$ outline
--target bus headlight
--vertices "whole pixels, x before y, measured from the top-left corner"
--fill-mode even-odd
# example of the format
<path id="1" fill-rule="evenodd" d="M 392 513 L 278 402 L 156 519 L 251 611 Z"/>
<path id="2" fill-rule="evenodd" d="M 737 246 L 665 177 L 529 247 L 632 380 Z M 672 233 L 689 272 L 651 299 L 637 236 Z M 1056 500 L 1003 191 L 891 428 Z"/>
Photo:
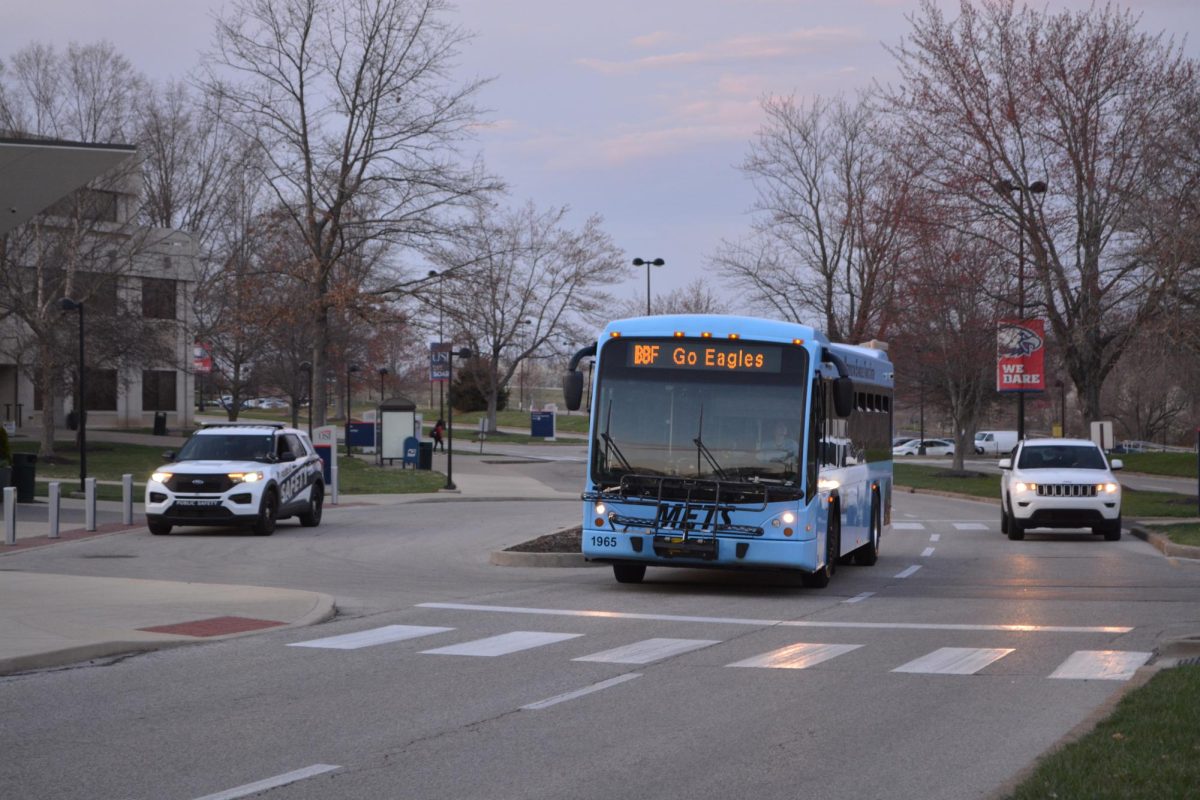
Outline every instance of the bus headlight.
<path id="1" fill-rule="evenodd" d="M 597 502 L 594 507 L 594 511 L 597 517 L 602 517 L 605 515 L 607 509 L 603 502 Z"/>
<path id="2" fill-rule="evenodd" d="M 794 513 L 790 511 L 785 511 L 781 516 L 783 523 L 790 525 L 794 523 L 796 519 L 796 517 Z"/>

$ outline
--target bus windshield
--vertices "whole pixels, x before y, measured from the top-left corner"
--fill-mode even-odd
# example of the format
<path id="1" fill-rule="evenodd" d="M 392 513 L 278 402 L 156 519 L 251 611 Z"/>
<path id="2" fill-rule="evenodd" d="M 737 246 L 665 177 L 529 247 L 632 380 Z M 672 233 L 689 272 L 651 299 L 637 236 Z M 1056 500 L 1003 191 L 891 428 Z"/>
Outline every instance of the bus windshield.
<path id="1" fill-rule="evenodd" d="M 669 361 L 640 364 L 632 357 L 632 348 L 648 346 L 639 342 L 613 341 L 606 344 L 600 364 L 594 408 L 592 478 L 597 483 L 617 483 L 624 475 L 671 476 L 712 480 L 757 481 L 791 484 L 798 482 L 807 379 L 807 356 L 803 348 L 760 344 L 746 345 L 754 357 L 765 353 L 756 370 L 754 362 L 725 343 L 714 345 L 724 359 L 727 351 L 741 354 L 729 357 L 733 367 L 672 366 Z M 744 371 L 737 367 L 745 362 L 751 366 Z"/>

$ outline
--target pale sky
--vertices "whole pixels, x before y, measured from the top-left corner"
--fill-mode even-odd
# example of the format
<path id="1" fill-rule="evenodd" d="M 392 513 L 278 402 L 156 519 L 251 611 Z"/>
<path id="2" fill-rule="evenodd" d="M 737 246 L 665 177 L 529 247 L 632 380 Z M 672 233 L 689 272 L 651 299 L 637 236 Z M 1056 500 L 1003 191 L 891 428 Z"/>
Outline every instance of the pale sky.
<path id="1" fill-rule="evenodd" d="M 707 260 L 723 238 L 733 239 L 747 231 L 753 189 L 737 168 L 763 118 L 759 103 L 765 95 L 830 95 L 894 78 L 892 59 L 885 49 L 906 34 L 914 0 L 456 0 L 458 22 L 476 35 L 461 56 L 463 75 L 495 77 L 479 99 L 490 112 L 477 142 L 488 167 L 510 184 L 515 205 L 531 199 L 539 206 L 570 205 L 577 221 L 595 212 L 603 216 L 607 230 L 629 257 L 664 258 L 668 265 L 652 272 L 654 293 L 680 287 L 707 273 Z M 220 0 L 5 0 L 0 37 L 0 55 L 6 57 L 32 40 L 56 45 L 107 39 L 153 80 L 187 75 L 211 40 L 211 15 L 222 7 Z M 1192 38 L 1185 51 L 1198 58 L 1195 35 L 1200 32 L 1200 0 L 1127 0 L 1142 16 L 1142 30 Z M 645 301 L 645 269 L 615 292 Z M 1052 10 L 1088 7 L 1086 0 L 1051 0 L 1032 4 Z"/>

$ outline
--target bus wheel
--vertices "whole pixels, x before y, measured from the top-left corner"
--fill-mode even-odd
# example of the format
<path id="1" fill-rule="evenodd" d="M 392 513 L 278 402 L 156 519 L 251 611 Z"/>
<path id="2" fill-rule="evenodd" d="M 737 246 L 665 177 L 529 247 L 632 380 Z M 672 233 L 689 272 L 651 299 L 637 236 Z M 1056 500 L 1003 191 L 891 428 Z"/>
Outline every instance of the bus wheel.
<path id="1" fill-rule="evenodd" d="M 855 563 L 861 566 L 871 566 L 876 565 L 879 553 L 881 530 L 881 512 L 877 496 L 872 503 L 870 535 L 870 541 L 855 551 L 853 555 Z"/>
<path id="2" fill-rule="evenodd" d="M 620 583 L 638 583 L 642 582 L 647 567 L 643 564 L 613 564 L 613 570 L 615 579 Z"/>
<path id="3" fill-rule="evenodd" d="M 827 532 L 823 566 L 813 573 L 805 574 L 802 578 L 803 585 L 809 588 L 823 588 L 827 587 L 836 569 L 840 544 L 840 512 L 836 506 L 830 509 L 830 520 Z"/>

